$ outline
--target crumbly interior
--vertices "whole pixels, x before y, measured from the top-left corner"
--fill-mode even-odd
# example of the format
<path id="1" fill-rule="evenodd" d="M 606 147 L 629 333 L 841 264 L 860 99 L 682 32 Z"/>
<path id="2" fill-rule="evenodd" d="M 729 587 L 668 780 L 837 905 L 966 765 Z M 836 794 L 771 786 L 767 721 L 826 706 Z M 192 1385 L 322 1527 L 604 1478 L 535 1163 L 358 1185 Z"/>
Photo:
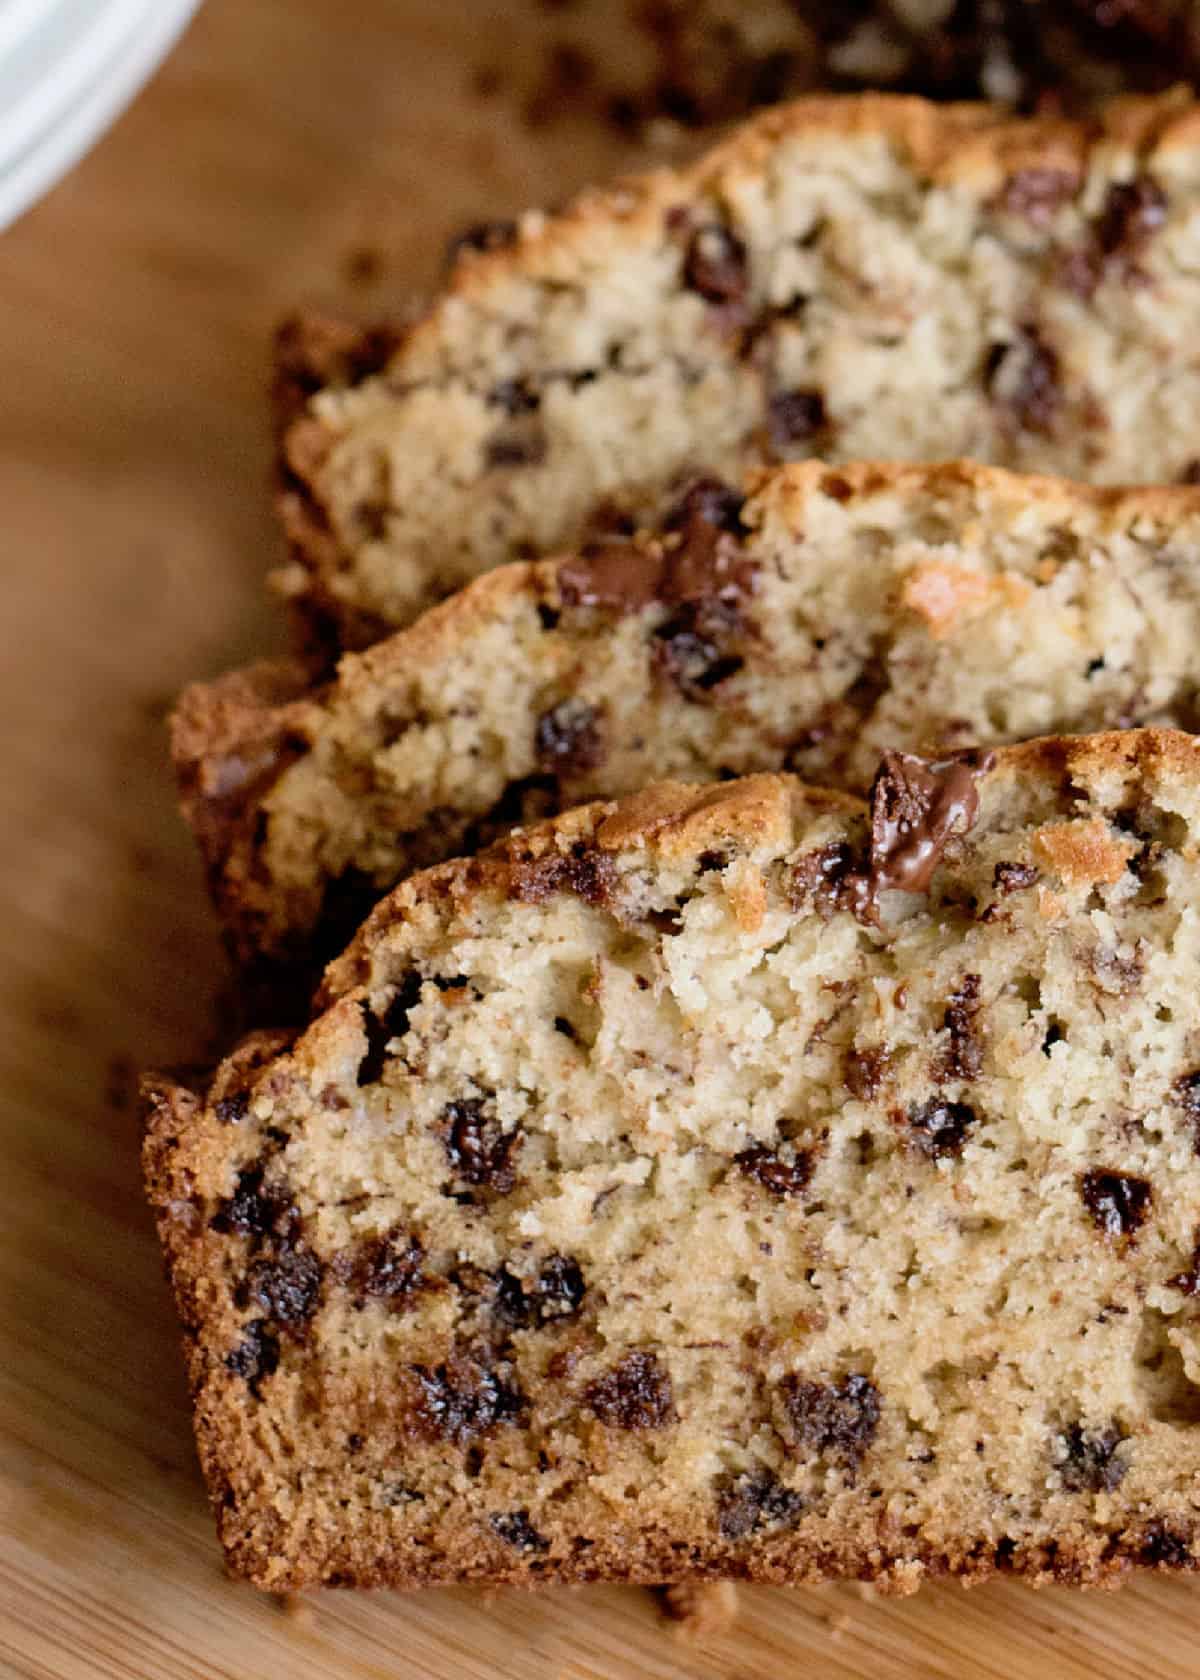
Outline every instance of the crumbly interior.
<path id="1" fill-rule="evenodd" d="M 1196 470 L 1200 383 L 1189 331 L 1200 307 L 1197 116 L 1187 100 L 1114 104 L 1093 126 L 877 96 L 806 101 L 765 114 L 691 172 L 660 174 L 584 198 L 558 216 L 528 215 L 517 228 L 490 229 L 462 252 L 443 297 L 369 378 L 319 391 L 285 435 L 285 513 L 297 555 L 282 586 L 346 645 L 363 645 L 497 563 L 554 552 L 596 528 L 655 510 L 683 475 L 797 458 L 939 460 L 958 455 L 1106 483 L 1169 482 Z"/>
<path id="2" fill-rule="evenodd" d="M 1192 1568 L 1200 1551 L 1200 1153 L 1200 1052 L 1193 1001 L 1200 942 L 1200 746 L 1182 734 L 1134 733 L 1006 750 L 977 778 L 978 819 L 948 836 L 928 894 L 882 892 L 874 922 L 853 873 L 883 832 L 854 803 L 769 776 L 706 791 L 657 790 L 619 807 L 592 807 L 403 885 L 327 977 L 323 1011 L 293 1044 L 251 1039 L 201 1095 L 160 1081 L 147 1144 L 147 1173 L 189 1338 L 201 1448 L 231 1566 L 265 1586 L 455 1580 L 883 1577 L 900 1591 L 939 1571 L 1093 1581 L 1139 1564 Z"/>
<path id="3" fill-rule="evenodd" d="M 226 716 L 239 675 L 188 694 L 176 725 L 176 754 L 187 811 L 206 851 L 219 909 L 241 959 L 338 951 L 379 893 L 409 871 L 470 849 L 516 822 L 593 798 L 626 794 L 657 777 L 705 780 L 789 767 L 820 783 L 865 792 L 885 747 L 936 753 L 1055 732 L 1194 719 L 1200 633 L 1200 492 L 1182 489 L 1105 495 L 973 467 L 824 469 L 812 464 L 771 473 L 739 513 L 732 493 L 692 491 L 699 513 L 659 539 L 610 541 L 594 558 L 502 570 L 366 654 L 346 657 L 332 686 L 299 700 L 250 693 Z M 686 560 L 697 581 L 687 601 L 637 590 L 665 550 L 676 569 Z M 615 566 L 627 568 L 626 588 L 592 599 Z"/>

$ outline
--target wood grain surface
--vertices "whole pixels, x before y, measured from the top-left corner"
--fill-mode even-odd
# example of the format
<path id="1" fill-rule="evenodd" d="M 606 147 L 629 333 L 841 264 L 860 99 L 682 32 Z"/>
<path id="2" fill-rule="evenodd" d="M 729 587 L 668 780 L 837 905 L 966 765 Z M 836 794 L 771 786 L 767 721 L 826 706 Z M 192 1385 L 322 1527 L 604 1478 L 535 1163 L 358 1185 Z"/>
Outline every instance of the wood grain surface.
<path id="1" fill-rule="evenodd" d="M 286 1607 L 224 1580 L 197 1474 L 172 1319 L 137 1179 L 136 1067 L 198 1058 L 210 1048 L 222 965 L 165 766 L 163 713 L 181 683 L 284 643 L 261 580 L 279 550 L 267 507 L 266 346 L 275 317 L 300 299 L 373 310 L 430 284 L 445 237 L 466 223 L 546 200 L 635 159 L 633 144 L 582 115 L 536 126 L 521 109 L 575 13 L 532 0 L 209 0 L 174 58 L 95 154 L 0 243 L 0 532 L 3 536 L 0 789 L 0 1674 L 40 1677 L 509 1680 L 756 1680 L 791 1675 L 833 1680 L 1139 1680 L 1200 1674 L 1200 1586 L 1155 1578 L 1112 1596 L 935 1587 L 908 1601 L 876 1600 L 857 1588 L 741 1591 L 735 1626 L 691 1643 L 663 1621 L 650 1593 L 615 1589 L 358 1597 L 330 1593 Z"/>

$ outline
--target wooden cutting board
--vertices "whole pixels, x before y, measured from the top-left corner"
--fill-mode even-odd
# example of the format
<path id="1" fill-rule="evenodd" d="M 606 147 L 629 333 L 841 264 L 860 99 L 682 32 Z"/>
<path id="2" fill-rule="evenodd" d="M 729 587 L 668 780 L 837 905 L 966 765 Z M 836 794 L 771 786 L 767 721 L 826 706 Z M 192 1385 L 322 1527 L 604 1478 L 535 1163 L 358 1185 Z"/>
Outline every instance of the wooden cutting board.
<path id="1" fill-rule="evenodd" d="M 742 1590 L 735 1626 L 690 1643 L 664 1621 L 650 1593 L 613 1589 L 356 1597 L 332 1593 L 284 1606 L 224 1580 L 193 1456 L 174 1328 L 138 1183 L 134 1069 L 205 1054 L 222 970 L 194 858 L 175 811 L 164 755 L 163 713 L 182 682 L 284 644 L 261 581 L 279 549 L 267 507 L 268 452 L 264 397 L 268 334 L 277 314 L 300 299 L 373 310 L 431 282 L 445 237 L 469 222 L 546 200 L 637 159 L 633 144 L 591 117 L 532 122 L 525 107 L 555 46 L 582 26 L 613 34 L 624 0 L 585 0 L 583 11 L 536 0 L 212 0 L 152 88 L 73 177 L 0 241 L 0 623 L 0 1673 L 45 1677 L 418 1677 L 422 1680 L 746 1680 L 789 1675 L 835 1680 L 1075 1680 L 1200 1674 L 1200 1584 L 1153 1579 L 1116 1596 L 939 1587 L 906 1601 L 877 1600 L 860 1589 Z M 557 81 L 586 81 L 587 65 L 557 54 Z"/>

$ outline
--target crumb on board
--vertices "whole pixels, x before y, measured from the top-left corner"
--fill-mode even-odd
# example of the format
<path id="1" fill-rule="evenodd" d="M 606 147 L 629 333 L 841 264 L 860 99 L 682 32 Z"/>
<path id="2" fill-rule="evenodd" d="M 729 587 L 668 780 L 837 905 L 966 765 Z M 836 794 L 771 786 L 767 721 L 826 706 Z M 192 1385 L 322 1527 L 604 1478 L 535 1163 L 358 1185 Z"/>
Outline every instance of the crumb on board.
<path id="1" fill-rule="evenodd" d="M 657 1589 L 656 1595 L 665 1618 L 677 1624 L 677 1633 L 685 1639 L 698 1640 L 727 1632 L 736 1621 L 738 1605 L 736 1586 L 730 1581 L 717 1581 L 680 1584 Z"/>

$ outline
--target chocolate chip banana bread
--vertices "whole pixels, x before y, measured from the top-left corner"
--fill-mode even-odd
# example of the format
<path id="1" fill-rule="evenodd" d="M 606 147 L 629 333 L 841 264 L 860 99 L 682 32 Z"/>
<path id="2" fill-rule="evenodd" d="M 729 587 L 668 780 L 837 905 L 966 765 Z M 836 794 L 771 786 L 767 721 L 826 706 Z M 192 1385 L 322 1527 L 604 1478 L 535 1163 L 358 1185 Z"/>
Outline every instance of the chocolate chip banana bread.
<path id="1" fill-rule="evenodd" d="M 241 966 L 266 958 L 311 974 L 347 941 L 380 892 L 407 872 L 475 847 L 515 823 L 667 776 L 705 780 L 789 767 L 818 782 L 865 792 L 883 748 L 943 751 L 1041 734 L 1167 720 L 1191 726 L 1200 668 L 1200 490 L 1171 487 L 1138 492 L 1091 489 L 964 464 L 934 467 L 800 464 L 762 475 L 747 500 L 712 479 L 693 484 L 655 534 L 600 540 L 571 558 L 500 568 L 369 652 L 344 658 L 336 682 L 312 692 L 302 666 L 264 665 L 188 691 L 173 724 L 183 806 L 200 840 L 222 920 Z"/>
<path id="2" fill-rule="evenodd" d="M 295 554 L 279 581 L 305 614 L 346 646 L 365 644 L 497 563 L 544 554 L 654 515 L 685 476 L 796 458 L 935 460 L 960 455 L 1107 483 L 1171 481 L 1200 471 L 1200 368 L 1191 350 L 1191 326 L 1200 310 L 1200 116 L 1186 99 L 1117 102 L 1090 123 L 1007 117 L 997 109 L 871 96 L 806 100 L 765 113 L 689 171 L 663 172 L 585 196 L 559 215 L 528 214 L 517 226 L 482 229 L 461 250 L 444 293 L 420 321 L 339 344 L 328 386 L 330 330 L 323 325 L 308 365 L 305 333 L 287 333 L 285 391 L 293 416 L 284 432 L 282 509 Z"/>
<path id="3" fill-rule="evenodd" d="M 594 104 L 622 126 L 667 121 L 689 126 L 731 118 L 780 98 L 829 87 L 882 87 L 939 97 L 1004 99 L 1030 106 L 1041 97 L 1075 106 L 1106 93 L 1169 87 L 1183 78 L 1198 80 L 1200 29 L 1195 0 L 956 0 L 747 0 L 624 0 L 645 49 L 642 61 L 617 76 L 602 55 L 603 38 L 611 37 L 613 0 L 574 0 L 533 115 L 546 120 Z"/>
<path id="4" fill-rule="evenodd" d="M 936 1573 L 1098 1583 L 1140 1566 L 1192 1569 L 1200 1552 L 1200 1113 L 1195 981 L 1200 904 L 1200 743 L 1183 733 L 1135 732 L 1042 742 L 939 762 L 888 754 L 867 805 L 772 775 L 700 789 L 665 784 L 618 804 L 594 804 L 409 880 L 382 904 L 327 976 L 319 1014 L 299 1036 L 253 1037 L 205 1083 L 149 1080 L 145 1171 L 184 1324 L 201 1453 L 231 1568 L 266 1588 L 454 1581 L 880 1578 L 901 1591 Z"/>

